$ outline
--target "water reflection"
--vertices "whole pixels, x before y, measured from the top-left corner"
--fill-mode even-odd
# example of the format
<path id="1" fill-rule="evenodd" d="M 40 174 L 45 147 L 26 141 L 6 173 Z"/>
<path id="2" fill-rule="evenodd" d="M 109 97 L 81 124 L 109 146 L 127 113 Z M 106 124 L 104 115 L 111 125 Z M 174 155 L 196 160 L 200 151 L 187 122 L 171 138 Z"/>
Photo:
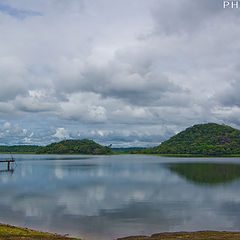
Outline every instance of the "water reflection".
<path id="1" fill-rule="evenodd" d="M 11 170 L 5 169 L 7 170 L 0 170 L 0 175 L 4 175 L 2 174 L 6 175 L 8 174 L 12 175 L 14 173 L 14 169 L 9 169 Z"/>
<path id="2" fill-rule="evenodd" d="M 169 169 L 174 172 L 188 180 L 198 184 L 215 184 L 228 183 L 240 178 L 240 165 L 236 164 L 227 164 L 207 163 L 182 163 L 178 164 L 172 164 L 168 165 Z"/>
<path id="3" fill-rule="evenodd" d="M 83 236 L 88 239 L 111 239 L 123 236 L 141 234 L 150 234 L 155 232 L 210 229 L 223 230 L 239 230 L 240 213 L 239 170 L 238 159 L 234 164 L 224 163 L 225 159 L 220 159 L 221 163 L 193 163 L 198 159 L 191 159 L 189 163 L 179 163 L 179 159 L 166 159 L 154 156 L 117 156 L 81 158 L 66 156 L 67 160 L 49 159 L 49 156 L 44 156 L 46 161 L 31 160 L 31 156 L 23 156 L 20 160 L 17 167 L 12 175 L 7 177 L 0 174 L 0 221 L 17 225 L 31 227 L 42 230 L 78 236 Z M 204 184 L 191 184 L 193 183 L 206 183 Z M 34 158 L 44 158 L 42 156 Z"/>

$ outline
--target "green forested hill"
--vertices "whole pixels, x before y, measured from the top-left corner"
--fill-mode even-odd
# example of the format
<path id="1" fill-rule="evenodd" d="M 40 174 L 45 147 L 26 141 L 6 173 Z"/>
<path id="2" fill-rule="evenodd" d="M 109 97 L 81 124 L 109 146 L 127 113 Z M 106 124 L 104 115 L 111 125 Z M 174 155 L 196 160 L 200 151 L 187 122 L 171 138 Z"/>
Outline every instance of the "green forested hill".
<path id="1" fill-rule="evenodd" d="M 209 123 L 207 124 L 200 124 L 192 126 L 172 137 L 158 146 L 153 148 L 150 148 L 144 151 L 145 153 L 164 154 L 189 154 L 212 155 L 219 155 L 240 154 L 240 131 L 229 126 L 225 125 L 221 125 L 214 123 Z"/>
<path id="2" fill-rule="evenodd" d="M 48 154 L 71 154 L 75 153 L 80 154 L 110 154 L 112 150 L 108 147 L 104 146 L 102 146 L 91 140 L 84 139 L 82 140 L 65 140 L 55 143 L 53 143 L 44 147 L 41 147 L 36 150 L 36 153 L 39 154 L 45 153 Z"/>

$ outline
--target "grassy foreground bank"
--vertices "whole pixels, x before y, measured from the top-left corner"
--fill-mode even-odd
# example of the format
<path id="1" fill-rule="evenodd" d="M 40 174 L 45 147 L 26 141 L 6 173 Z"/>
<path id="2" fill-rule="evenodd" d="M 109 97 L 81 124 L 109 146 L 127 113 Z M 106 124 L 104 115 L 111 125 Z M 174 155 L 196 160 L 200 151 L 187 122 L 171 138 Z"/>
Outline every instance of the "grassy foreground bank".
<path id="1" fill-rule="evenodd" d="M 198 232 L 182 232 L 168 233 L 164 233 L 154 234 L 150 236 L 134 236 L 122 238 L 118 238 L 117 240 L 181 240 L 230 240 L 239 240 L 240 238 L 240 232 L 227 232 L 207 231 L 200 231 Z"/>
<path id="2" fill-rule="evenodd" d="M 76 240 L 76 239 L 63 236 L 55 234 L 46 233 L 28 229 L 26 228 L 21 228 L 3 224 L 0 224 L 0 239 L 3 240 L 30 240 L 34 239 L 39 240 Z"/>
<path id="3" fill-rule="evenodd" d="M 236 240 L 240 240 L 240 232 L 228 232 L 206 231 L 200 231 L 198 232 L 184 232 L 164 233 L 154 234 L 150 236 L 132 236 L 123 238 L 119 238 L 116 240 L 181 240 Z M 3 224 L 0 224 L 0 240 L 78 240 L 75 238 L 70 238 L 65 236 L 32 230 L 25 228 L 21 228 Z"/>

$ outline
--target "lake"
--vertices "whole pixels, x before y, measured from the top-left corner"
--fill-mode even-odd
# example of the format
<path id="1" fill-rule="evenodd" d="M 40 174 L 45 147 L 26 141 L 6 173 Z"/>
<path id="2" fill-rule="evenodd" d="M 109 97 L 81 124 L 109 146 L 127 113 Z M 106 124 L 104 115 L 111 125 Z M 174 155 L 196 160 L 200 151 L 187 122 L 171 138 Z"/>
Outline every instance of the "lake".
<path id="1" fill-rule="evenodd" d="M 13 171 L 8 172 L 5 163 L 1 163 L 0 176 L 0 222 L 56 233 L 67 234 L 93 240 L 107 240 L 132 235 L 148 235 L 153 233 L 169 231 L 196 230 L 240 230 L 240 158 L 170 158 L 158 156 L 141 155 L 89 156 L 77 155 L 14 155 L 17 161 Z M 8 155 L 0 154 L 0 160 L 5 159 Z"/>

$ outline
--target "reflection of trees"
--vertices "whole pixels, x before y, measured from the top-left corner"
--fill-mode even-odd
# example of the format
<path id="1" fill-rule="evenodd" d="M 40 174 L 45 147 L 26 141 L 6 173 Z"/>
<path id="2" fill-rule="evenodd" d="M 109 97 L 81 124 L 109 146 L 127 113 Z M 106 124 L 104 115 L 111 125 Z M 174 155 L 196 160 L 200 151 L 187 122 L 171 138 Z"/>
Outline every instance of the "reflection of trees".
<path id="1" fill-rule="evenodd" d="M 182 163 L 178 164 L 172 164 L 168 166 L 170 170 L 174 172 L 188 180 L 198 184 L 214 184 L 227 183 L 232 181 L 238 178 L 240 178 L 240 165 L 236 164 L 225 164 L 205 163 Z"/>
<path id="2" fill-rule="evenodd" d="M 9 169 L 11 170 L 0 170 L 0 175 L 5 175 L 3 174 L 8 175 L 12 175 L 14 173 L 14 169 Z"/>

